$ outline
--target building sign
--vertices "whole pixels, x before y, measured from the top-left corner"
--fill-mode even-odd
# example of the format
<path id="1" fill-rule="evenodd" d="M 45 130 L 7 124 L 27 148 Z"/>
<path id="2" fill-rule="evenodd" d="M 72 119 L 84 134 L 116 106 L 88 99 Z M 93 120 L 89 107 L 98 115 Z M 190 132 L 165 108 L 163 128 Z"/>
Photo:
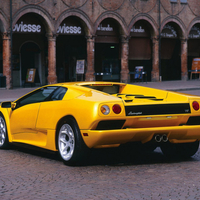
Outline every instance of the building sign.
<path id="1" fill-rule="evenodd" d="M 113 27 L 110 26 L 110 24 L 107 24 L 107 26 L 102 26 L 104 25 L 100 24 L 97 29 L 97 31 L 101 31 L 112 32 L 113 31 Z"/>
<path id="2" fill-rule="evenodd" d="M 173 26 L 172 26 L 168 24 L 166 25 L 165 25 L 162 31 L 161 36 L 161 37 L 166 38 L 177 38 L 177 33 Z"/>
<path id="3" fill-rule="evenodd" d="M 104 20 L 102 23 L 101 22 L 97 28 L 96 34 L 98 35 L 107 36 L 115 36 L 119 35 L 118 31 L 118 27 L 115 21 L 111 19 L 106 19 L 108 20 Z"/>
<path id="4" fill-rule="evenodd" d="M 63 35 L 83 35 L 84 33 L 83 29 L 78 20 L 72 19 L 65 19 L 58 28 L 57 31 L 58 34 Z"/>
<path id="5" fill-rule="evenodd" d="M 139 24 L 141 25 L 135 25 L 131 28 L 130 35 L 136 37 L 149 37 L 150 33 L 149 35 L 148 27 L 147 29 L 144 25 Z"/>
<path id="6" fill-rule="evenodd" d="M 23 33 L 21 32 L 28 33 L 41 33 L 41 25 L 37 24 L 25 24 L 22 20 L 20 24 L 15 24 L 14 29 L 13 27 L 13 32 L 19 32 Z"/>
<path id="7" fill-rule="evenodd" d="M 75 34 L 79 34 L 80 35 L 82 33 L 81 28 L 80 26 L 68 26 L 64 23 L 61 27 L 60 25 L 57 31 L 58 34 L 70 34 L 74 35 Z"/>
<path id="8" fill-rule="evenodd" d="M 44 30 L 45 30 L 43 25 L 38 18 L 37 19 L 34 15 L 28 14 L 30 15 L 26 15 L 20 18 L 14 26 L 13 28 L 13 32 L 16 33 L 28 33 L 41 34 L 45 32 Z"/>
<path id="9" fill-rule="evenodd" d="M 140 33 L 144 33 L 145 31 L 144 27 L 143 29 L 141 25 L 139 28 L 136 28 L 134 25 L 133 28 L 132 27 L 131 32 Z"/>
<path id="10" fill-rule="evenodd" d="M 98 26 L 97 31 L 97 35 L 106 35 L 106 36 L 110 35 L 112 36 L 117 35 L 116 30 L 116 29 L 113 24 L 112 24 L 109 22 L 105 23 L 102 23 Z"/>
<path id="11" fill-rule="evenodd" d="M 200 37 L 200 28 L 194 25 L 190 31 L 189 36 L 190 39 L 199 39 Z"/>

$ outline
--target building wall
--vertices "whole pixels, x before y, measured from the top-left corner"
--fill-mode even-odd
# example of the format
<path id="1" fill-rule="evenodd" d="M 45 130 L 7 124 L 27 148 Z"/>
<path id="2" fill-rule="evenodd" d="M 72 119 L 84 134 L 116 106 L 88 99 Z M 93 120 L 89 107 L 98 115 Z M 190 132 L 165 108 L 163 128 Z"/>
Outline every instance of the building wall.
<path id="1" fill-rule="evenodd" d="M 45 31 L 42 37 L 46 37 L 44 43 L 38 45 L 41 50 L 41 68 L 38 73 L 43 73 L 41 79 L 43 85 L 45 81 L 49 83 L 59 82 L 58 74 L 63 67 L 56 66 L 56 53 L 60 53 L 56 46 L 58 36 L 57 31 L 62 22 L 69 17 L 73 17 L 79 20 L 84 30 L 86 40 L 85 43 L 86 54 L 84 58 L 87 64 L 84 76 L 85 80 L 94 80 L 98 78 L 94 75 L 99 69 L 95 69 L 95 47 L 97 35 L 97 30 L 101 23 L 109 19 L 113 19 L 118 24 L 119 40 L 118 48 L 119 48 L 120 81 L 126 82 L 130 81 L 130 73 L 136 65 L 140 65 L 144 63 L 148 67 L 147 72 L 150 81 L 157 81 L 164 76 L 166 80 L 170 80 L 170 73 L 173 73 L 173 68 L 179 75 L 174 78 L 185 80 L 188 78 L 188 70 L 191 69 L 191 60 L 195 57 L 200 56 L 199 47 L 194 45 L 194 39 L 200 41 L 200 34 L 195 36 L 197 38 L 192 38 L 189 36 L 193 27 L 199 28 L 200 20 L 200 0 L 187 0 L 185 4 L 180 0 L 174 3 L 169 0 L 101 0 L 22 0 L 12 0 L 12 28 L 24 16 L 30 14 L 33 18 L 36 17 L 44 25 Z M 3 59 L 0 74 L 2 70 L 3 75 L 7 77 L 6 88 L 12 88 L 13 78 L 10 59 L 12 53 L 10 50 L 10 1 L 0 0 L 0 30 L 2 37 L 0 44 L 2 47 L 2 57 L 8 59 Z M 149 37 L 151 42 L 150 49 L 151 56 L 150 60 L 141 58 L 129 59 L 129 45 L 135 45 L 129 42 L 133 37 L 138 38 Z M 172 27 L 169 31 L 175 31 L 176 35 L 164 33 L 168 37 L 162 37 L 170 41 L 163 43 L 169 43 L 173 44 L 178 39 L 177 46 L 173 47 L 171 58 L 166 59 L 166 54 L 161 52 L 161 68 L 159 68 L 159 24 L 161 33 L 166 28 L 166 24 Z M 136 23 L 141 24 L 146 24 L 150 31 L 150 36 L 131 36 L 131 30 Z M 13 40 L 13 49 L 21 55 L 18 49 L 15 48 L 14 44 L 22 45 L 22 36 L 18 38 L 14 35 Z M 161 42 L 161 49 L 165 48 Z M 173 51 L 180 51 L 180 53 L 174 53 Z M 176 59 L 172 56 L 181 57 Z M 190 52 L 188 52 L 188 45 L 190 48 Z M 160 3 L 160 14 L 159 11 L 159 1 Z M 67 65 L 67 61 L 63 66 Z M 169 75 L 163 74 L 164 72 Z"/>

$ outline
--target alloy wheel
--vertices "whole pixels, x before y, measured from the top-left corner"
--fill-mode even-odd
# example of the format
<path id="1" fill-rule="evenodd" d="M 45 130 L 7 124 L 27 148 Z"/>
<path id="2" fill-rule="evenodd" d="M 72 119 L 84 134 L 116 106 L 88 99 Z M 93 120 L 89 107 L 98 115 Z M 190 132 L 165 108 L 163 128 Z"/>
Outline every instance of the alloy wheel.
<path id="1" fill-rule="evenodd" d="M 6 138 L 6 127 L 4 119 L 0 116 L 0 146 L 3 146 L 5 142 Z"/>
<path id="2" fill-rule="evenodd" d="M 75 140 L 74 133 L 72 127 L 68 124 L 63 124 L 60 129 L 59 134 L 58 140 L 59 150 L 61 157 L 66 161 L 70 160 L 73 155 L 75 147 Z"/>

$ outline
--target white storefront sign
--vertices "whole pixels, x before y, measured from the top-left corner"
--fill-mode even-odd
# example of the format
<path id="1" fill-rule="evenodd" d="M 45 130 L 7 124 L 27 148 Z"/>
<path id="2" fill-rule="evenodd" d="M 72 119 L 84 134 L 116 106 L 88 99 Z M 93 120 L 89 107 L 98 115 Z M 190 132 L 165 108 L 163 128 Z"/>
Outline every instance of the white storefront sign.
<path id="1" fill-rule="evenodd" d="M 200 31 L 199 27 L 195 26 L 193 26 L 190 32 L 189 37 L 189 38 L 193 39 L 200 38 Z"/>
<path id="2" fill-rule="evenodd" d="M 58 34 L 81 34 L 82 32 L 81 31 L 81 27 L 79 26 L 68 26 L 65 24 L 62 25 L 64 26 L 59 26 L 59 27 L 57 31 Z"/>
<path id="3" fill-rule="evenodd" d="M 165 25 L 161 34 L 162 37 L 169 38 L 177 38 L 177 34 L 176 31 L 175 31 L 173 26 L 169 25 Z"/>
<path id="4" fill-rule="evenodd" d="M 15 24 L 14 29 L 13 27 L 13 32 L 21 32 L 28 33 L 26 32 L 31 33 L 31 32 L 34 33 L 40 33 L 41 31 L 41 25 L 33 24 L 24 24 L 24 23 L 22 20 L 20 24 Z"/>
<path id="5" fill-rule="evenodd" d="M 98 31 L 102 31 L 111 32 L 113 31 L 113 27 L 110 27 L 110 24 L 107 25 L 107 27 L 103 27 L 103 26 L 104 25 L 100 24 L 97 29 Z"/>
<path id="6" fill-rule="evenodd" d="M 140 26 L 139 28 L 135 28 L 135 26 L 133 26 L 133 29 L 132 27 L 131 32 L 136 33 L 144 33 L 145 31 L 145 29 Z"/>

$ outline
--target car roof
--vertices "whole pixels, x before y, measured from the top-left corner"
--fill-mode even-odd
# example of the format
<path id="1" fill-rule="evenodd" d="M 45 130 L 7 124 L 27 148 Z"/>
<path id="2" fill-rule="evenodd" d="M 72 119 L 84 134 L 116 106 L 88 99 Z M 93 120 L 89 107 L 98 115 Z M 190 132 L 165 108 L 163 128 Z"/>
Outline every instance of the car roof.
<path id="1" fill-rule="evenodd" d="M 93 85 L 102 86 L 100 85 L 104 86 L 119 85 L 126 85 L 125 83 L 113 82 L 96 81 L 94 81 L 82 82 L 84 81 L 80 82 L 67 82 L 59 83 L 48 85 L 49 86 L 66 86 L 64 87 L 71 86 L 80 86 L 89 85 Z"/>

